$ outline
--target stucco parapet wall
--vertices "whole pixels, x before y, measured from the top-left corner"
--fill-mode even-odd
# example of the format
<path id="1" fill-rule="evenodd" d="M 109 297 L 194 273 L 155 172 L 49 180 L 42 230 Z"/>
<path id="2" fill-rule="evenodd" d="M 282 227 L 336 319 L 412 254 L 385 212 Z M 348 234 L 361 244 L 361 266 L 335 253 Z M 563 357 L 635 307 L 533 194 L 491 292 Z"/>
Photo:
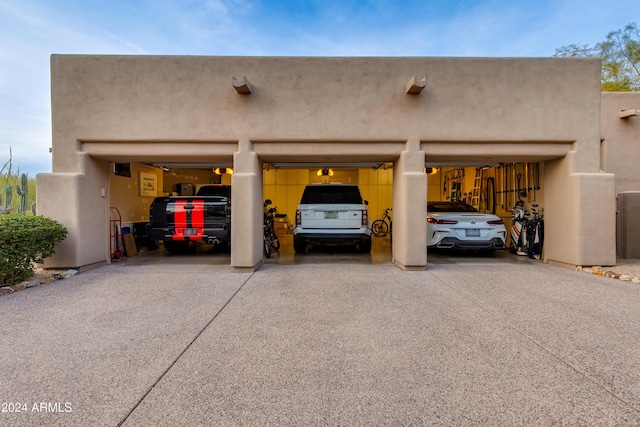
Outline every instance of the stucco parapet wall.
<path id="1" fill-rule="evenodd" d="M 406 144 L 406 139 L 393 141 L 389 140 L 320 140 L 308 139 L 284 140 L 252 140 L 252 148 L 264 162 L 273 160 L 294 162 L 299 161 L 352 161 L 356 158 L 360 161 L 391 161 L 398 157 L 405 148 Z"/>
<path id="2" fill-rule="evenodd" d="M 421 150 L 425 152 L 428 162 L 436 161 L 449 162 L 462 161 L 467 162 L 473 160 L 479 161 L 481 165 L 485 162 L 498 162 L 545 161 L 565 156 L 574 149 L 574 141 L 493 141 L 421 141 Z"/>
<path id="3" fill-rule="evenodd" d="M 591 139 L 598 134 L 600 61 L 592 58 L 364 58 L 128 56 L 54 55 L 52 59 L 52 96 L 54 143 L 80 139 L 88 141 L 146 140 L 150 141 L 237 140 L 245 137 L 255 140 L 293 140 L 313 137 L 319 140 L 405 140 L 409 137 L 435 141 L 464 141 L 501 139 L 510 141 L 553 140 L 559 141 Z M 405 84 L 414 75 L 427 77 L 429 84 L 419 96 L 405 94 Z M 232 75 L 244 75 L 252 82 L 251 95 L 240 95 L 233 89 Z"/>
<path id="4" fill-rule="evenodd" d="M 94 140 L 81 140 L 80 149 L 85 153 L 91 156 L 111 161 L 133 162 L 138 161 L 150 162 L 177 161 L 188 162 L 231 161 L 233 155 L 238 149 L 238 141 L 220 140 L 191 141 L 181 140 L 120 140 L 116 141 Z"/>

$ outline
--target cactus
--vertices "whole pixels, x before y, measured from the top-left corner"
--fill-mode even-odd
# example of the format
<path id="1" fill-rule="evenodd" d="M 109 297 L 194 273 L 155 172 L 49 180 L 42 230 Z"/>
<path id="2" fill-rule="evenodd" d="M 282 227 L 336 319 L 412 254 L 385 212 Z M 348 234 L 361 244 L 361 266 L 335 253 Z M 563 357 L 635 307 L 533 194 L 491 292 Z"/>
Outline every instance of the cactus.
<path id="1" fill-rule="evenodd" d="M 12 209 L 13 209 L 12 204 L 12 188 L 11 186 L 7 186 L 6 188 L 5 186 L 5 201 L 3 209 L 3 213 L 7 214 L 11 213 Z"/>
<path id="2" fill-rule="evenodd" d="M 21 176 L 21 184 L 16 185 L 17 192 L 20 197 L 20 202 L 18 208 L 18 213 L 23 215 L 27 212 L 28 206 L 28 180 L 27 175 L 23 173 Z"/>

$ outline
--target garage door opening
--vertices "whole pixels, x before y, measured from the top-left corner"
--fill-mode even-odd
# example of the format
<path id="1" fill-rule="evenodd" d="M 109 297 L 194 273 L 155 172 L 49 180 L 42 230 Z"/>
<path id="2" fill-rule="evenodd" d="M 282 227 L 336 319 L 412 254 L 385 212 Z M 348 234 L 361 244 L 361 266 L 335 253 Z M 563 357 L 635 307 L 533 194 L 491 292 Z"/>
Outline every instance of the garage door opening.
<path id="1" fill-rule="evenodd" d="M 149 229 L 150 219 L 154 213 L 153 204 L 156 199 L 165 199 L 172 196 L 194 196 L 205 186 L 219 186 L 230 185 L 232 171 L 231 162 L 201 163 L 111 162 L 109 166 L 109 203 L 110 207 L 109 232 L 110 236 L 109 251 L 112 262 L 126 261 L 130 263 L 166 263 L 194 262 L 196 257 L 206 257 L 206 261 L 196 261 L 224 265 L 230 264 L 230 249 L 227 241 L 209 242 L 194 238 L 192 242 L 163 240 L 150 236 Z M 166 216 L 165 205 L 156 207 L 155 212 L 157 216 Z"/>
<path id="2" fill-rule="evenodd" d="M 383 210 L 392 208 L 393 179 L 392 163 L 379 163 L 267 163 L 263 164 L 263 196 L 272 202 L 271 206 L 277 208 L 274 221 L 275 231 L 281 243 L 281 247 L 277 254 L 265 260 L 266 263 L 285 264 L 341 262 L 372 263 L 392 263 L 391 246 L 392 233 L 378 235 L 371 234 L 371 251 L 360 252 L 358 245 L 344 244 L 309 244 L 301 251 L 298 243 L 298 252 L 294 246 L 294 237 L 297 217 L 296 213 L 305 189 L 309 185 L 339 183 L 357 185 L 363 200 L 366 204 L 366 213 L 369 225 L 381 216 Z"/>
<path id="3" fill-rule="evenodd" d="M 523 161 L 488 164 L 442 164 L 428 163 L 425 169 L 428 174 L 428 186 L 427 191 L 428 211 L 427 238 L 429 262 L 433 262 L 490 257 L 507 258 L 512 254 L 518 254 L 524 259 L 543 259 L 544 240 L 544 163 Z"/>

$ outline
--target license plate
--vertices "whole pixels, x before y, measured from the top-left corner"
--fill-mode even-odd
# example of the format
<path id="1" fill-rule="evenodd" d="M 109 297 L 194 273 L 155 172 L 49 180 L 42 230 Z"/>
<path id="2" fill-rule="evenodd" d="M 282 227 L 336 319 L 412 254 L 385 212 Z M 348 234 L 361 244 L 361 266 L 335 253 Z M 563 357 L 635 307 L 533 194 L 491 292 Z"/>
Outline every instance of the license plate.
<path id="1" fill-rule="evenodd" d="M 466 232 L 466 237 L 480 237 L 480 230 L 478 229 L 467 229 Z"/>
<path id="2" fill-rule="evenodd" d="M 195 235 L 197 234 L 197 230 L 193 228 L 187 228 L 183 230 L 183 235 Z"/>
<path id="3" fill-rule="evenodd" d="M 338 213 L 335 211 L 325 211 L 324 214 L 324 219 L 337 219 L 338 217 Z"/>

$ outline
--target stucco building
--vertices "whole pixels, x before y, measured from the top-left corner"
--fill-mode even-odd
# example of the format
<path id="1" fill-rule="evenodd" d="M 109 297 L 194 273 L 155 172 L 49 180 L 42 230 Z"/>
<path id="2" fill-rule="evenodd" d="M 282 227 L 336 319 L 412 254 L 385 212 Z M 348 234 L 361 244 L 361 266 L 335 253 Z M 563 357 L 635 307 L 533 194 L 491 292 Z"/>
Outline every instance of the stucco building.
<path id="1" fill-rule="evenodd" d="M 262 263 L 262 201 L 269 195 L 292 216 L 301 190 L 319 166 L 346 170 L 346 177 L 362 187 L 373 217 L 386 206 L 394 206 L 393 262 L 403 269 L 424 269 L 428 262 L 426 247 L 426 200 L 445 197 L 448 169 L 486 166 L 499 183 L 500 213 L 507 218 L 515 191 L 510 193 L 504 177 L 517 171 L 534 195 L 525 202 L 543 205 L 546 223 L 544 260 L 567 265 L 610 265 L 616 262 L 616 193 L 640 190 L 640 178 L 633 163 L 638 157 L 638 117 L 620 118 L 619 111 L 640 108 L 638 94 L 600 94 L 600 61 L 596 58 L 451 58 L 221 57 L 53 55 L 51 59 L 52 87 L 52 173 L 37 175 L 37 202 L 39 213 L 55 218 L 69 229 L 69 235 L 46 265 L 50 267 L 86 267 L 110 261 L 110 206 L 121 205 L 125 221 L 144 221 L 151 198 L 138 193 L 138 172 L 157 175 L 158 194 L 170 192 L 163 166 L 170 165 L 193 171 L 188 178 L 197 180 L 199 171 L 217 166 L 233 167 L 235 172 L 230 178 L 233 190 L 231 266 L 238 269 L 255 269 Z M 137 165 L 130 182 L 113 175 L 114 161 Z M 528 182 L 531 170 L 538 170 L 537 183 Z M 425 167 L 438 167 L 436 175 L 425 174 Z"/>

